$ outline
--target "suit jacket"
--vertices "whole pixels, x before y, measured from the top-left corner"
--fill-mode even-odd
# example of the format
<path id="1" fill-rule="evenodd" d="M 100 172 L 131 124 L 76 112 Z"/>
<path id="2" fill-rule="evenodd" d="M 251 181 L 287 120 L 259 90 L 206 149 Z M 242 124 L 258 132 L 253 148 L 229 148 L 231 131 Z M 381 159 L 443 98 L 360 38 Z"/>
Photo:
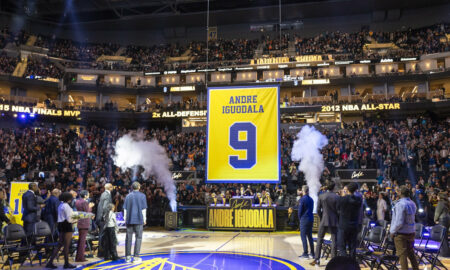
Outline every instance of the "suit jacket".
<path id="1" fill-rule="evenodd" d="M 56 227 L 57 220 L 58 216 L 58 208 L 61 202 L 60 201 L 57 197 L 52 195 L 49 199 L 45 201 L 45 207 L 43 210 L 42 216 L 42 220 L 46 221 L 49 225 L 52 230 L 53 231 Z"/>
<path id="2" fill-rule="evenodd" d="M 357 229 L 359 222 L 360 213 L 360 209 L 362 204 L 362 198 L 356 195 L 347 195 L 343 197 L 340 197 L 338 206 L 339 218 L 339 229 Z"/>
<path id="3" fill-rule="evenodd" d="M 317 212 L 321 218 L 320 222 L 320 226 L 334 227 L 338 227 L 338 214 L 337 210 L 339 198 L 339 196 L 332 192 L 328 191 L 319 195 L 317 207 Z"/>
<path id="4" fill-rule="evenodd" d="M 91 211 L 89 204 L 85 199 L 79 198 L 81 199 L 76 200 L 75 205 L 77 211 L 85 212 L 90 213 Z M 90 225 L 90 218 L 86 218 L 82 219 L 79 219 L 78 223 L 77 225 L 78 229 L 89 229 Z"/>
<path id="5" fill-rule="evenodd" d="M 314 202 L 312 198 L 308 195 L 304 195 L 300 200 L 298 211 L 298 215 L 300 223 L 300 225 L 305 222 L 311 222 L 311 224 L 314 220 L 313 212 Z"/>
<path id="6" fill-rule="evenodd" d="M 35 193 L 29 190 L 28 191 L 24 193 L 22 197 L 23 213 L 22 220 L 25 222 L 30 222 L 30 223 L 34 222 L 38 222 L 38 210 L 40 210 L 40 206 L 37 203 L 37 199 Z"/>
<path id="7" fill-rule="evenodd" d="M 98 223 L 104 221 L 103 219 L 103 215 L 106 211 L 106 209 L 107 205 L 112 203 L 112 197 L 109 191 L 104 191 L 101 195 L 97 209 L 96 222 Z"/>

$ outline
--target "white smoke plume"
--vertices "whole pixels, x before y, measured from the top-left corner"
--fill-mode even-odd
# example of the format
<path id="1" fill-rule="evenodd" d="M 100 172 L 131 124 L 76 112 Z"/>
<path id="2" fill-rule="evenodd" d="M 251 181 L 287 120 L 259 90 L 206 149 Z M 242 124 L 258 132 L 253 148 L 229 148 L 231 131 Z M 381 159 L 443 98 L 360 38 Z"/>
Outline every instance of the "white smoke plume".
<path id="1" fill-rule="evenodd" d="M 309 189 L 309 194 L 314 201 L 314 213 L 316 210 L 318 195 L 321 185 L 320 180 L 324 167 L 323 156 L 321 152 L 321 149 L 328 144 L 328 139 L 313 126 L 305 125 L 297 135 L 297 138 L 294 142 L 291 155 L 293 161 L 300 161 L 298 170 L 303 172 Z"/>
<path id="2" fill-rule="evenodd" d="M 157 183 L 162 185 L 169 200 L 172 211 L 176 212 L 177 205 L 176 198 L 176 189 L 175 184 L 172 178 L 172 174 L 169 170 L 169 165 L 170 161 L 165 150 L 156 140 L 145 141 L 142 131 L 137 133 L 130 133 L 123 136 L 117 140 L 115 147 L 115 154 L 113 158 L 115 165 L 121 168 L 122 170 L 131 169 L 136 172 L 138 166 L 142 166 L 144 170 L 142 174 L 145 180 L 151 175 L 155 176 Z"/>

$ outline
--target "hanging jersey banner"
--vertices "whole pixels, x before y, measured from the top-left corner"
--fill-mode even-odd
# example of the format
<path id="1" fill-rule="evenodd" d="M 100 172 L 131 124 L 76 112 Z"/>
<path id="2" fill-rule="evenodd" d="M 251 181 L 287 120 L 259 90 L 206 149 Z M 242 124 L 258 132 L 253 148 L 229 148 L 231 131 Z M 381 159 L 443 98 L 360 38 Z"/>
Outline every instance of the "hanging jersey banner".
<path id="1" fill-rule="evenodd" d="M 208 88 L 207 145 L 207 158 L 206 179 L 207 183 L 220 183 L 224 182 L 245 183 L 279 183 L 280 176 L 279 144 L 280 140 L 279 115 L 279 86 L 245 86 L 241 87 L 216 87 Z"/>
<path id="2" fill-rule="evenodd" d="M 16 224 L 23 225 L 22 217 L 23 211 L 22 200 L 22 196 L 25 192 L 29 190 L 29 182 L 11 182 L 9 207 L 10 205 L 9 211 L 11 223 Z"/>

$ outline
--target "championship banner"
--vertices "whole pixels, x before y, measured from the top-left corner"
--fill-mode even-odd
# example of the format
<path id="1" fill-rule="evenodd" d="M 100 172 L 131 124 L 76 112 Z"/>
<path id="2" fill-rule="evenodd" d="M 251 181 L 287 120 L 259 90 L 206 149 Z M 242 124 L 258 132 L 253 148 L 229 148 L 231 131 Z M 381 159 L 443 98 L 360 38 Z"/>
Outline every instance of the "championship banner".
<path id="1" fill-rule="evenodd" d="M 279 115 L 279 86 L 244 86 L 240 87 L 216 87 L 208 88 L 207 142 L 206 183 L 222 183 L 226 182 L 237 183 L 280 183 L 280 157 L 279 144 L 280 140 Z"/>
<path id="2" fill-rule="evenodd" d="M 29 182 L 11 182 L 10 193 L 10 199 L 9 203 L 10 207 L 9 211 L 8 211 L 11 216 L 11 223 L 16 224 L 23 225 L 22 216 L 23 212 L 22 201 L 22 196 L 25 192 L 29 190 Z"/>

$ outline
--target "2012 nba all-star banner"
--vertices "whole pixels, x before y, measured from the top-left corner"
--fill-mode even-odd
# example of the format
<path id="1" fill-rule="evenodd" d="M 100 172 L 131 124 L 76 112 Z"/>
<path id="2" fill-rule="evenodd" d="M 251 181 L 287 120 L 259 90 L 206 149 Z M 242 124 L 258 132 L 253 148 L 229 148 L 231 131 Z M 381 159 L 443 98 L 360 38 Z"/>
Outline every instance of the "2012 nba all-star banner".
<path id="1" fill-rule="evenodd" d="M 206 182 L 211 183 L 233 182 L 238 183 L 276 183 L 280 182 L 279 137 L 279 86 L 244 86 L 240 87 L 216 87 L 208 88 L 207 147 Z"/>

